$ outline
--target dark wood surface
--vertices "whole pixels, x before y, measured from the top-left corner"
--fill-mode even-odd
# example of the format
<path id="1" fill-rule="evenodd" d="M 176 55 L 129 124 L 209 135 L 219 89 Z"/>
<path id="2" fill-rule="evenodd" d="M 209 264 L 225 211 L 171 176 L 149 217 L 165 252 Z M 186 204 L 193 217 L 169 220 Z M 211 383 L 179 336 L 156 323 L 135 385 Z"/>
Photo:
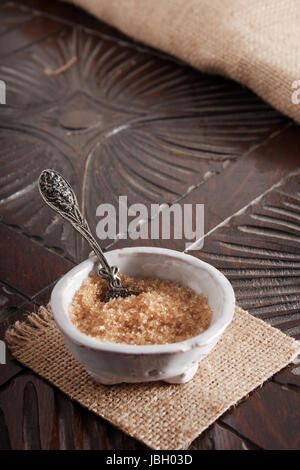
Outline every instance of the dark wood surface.
<path id="1" fill-rule="evenodd" d="M 90 252 L 74 233 L 41 203 L 35 184 L 40 171 L 46 167 L 54 167 L 65 175 L 76 189 L 80 204 L 92 227 L 96 226 L 95 208 L 102 202 L 116 203 L 118 195 L 128 195 L 128 203 L 205 203 L 205 231 L 204 248 L 191 252 L 220 269 L 231 279 L 239 304 L 255 315 L 299 339 L 300 335 L 300 175 L 300 136 L 298 126 L 271 108 L 248 90 L 222 77 L 204 75 L 175 60 L 135 42 L 73 7 L 56 1 L 24 0 L 0 3 L 0 79 L 7 83 L 7 106 L 0 106 L 0 211 L 1 264 L 0 269 L 0 330 L 2 338 L 8 324 L 45 304 L 56 280 Z M 7 365 L 0 365 L 0 449 L 142 449 L 143 445 L 81 407 L 15 361 L 8 353 Z M 190 449 L 299 449 L 299 364 L 283 370 L 222 417 L 191 444 Z M 183 251 L 185 243 L 181 240 L 157 240 L 150 243 Z M 146 243 L 142 240 L 106 240 L 106 246 L 119 247 Z"/>

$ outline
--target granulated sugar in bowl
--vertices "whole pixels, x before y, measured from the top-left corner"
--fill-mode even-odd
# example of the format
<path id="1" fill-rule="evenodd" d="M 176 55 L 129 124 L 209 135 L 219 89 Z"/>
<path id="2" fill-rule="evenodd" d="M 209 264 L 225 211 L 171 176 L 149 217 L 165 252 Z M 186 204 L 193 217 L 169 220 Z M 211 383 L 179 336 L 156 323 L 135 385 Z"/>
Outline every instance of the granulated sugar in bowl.
<path id="1" fill-rule="evenodd" d="M 140 291 L 141 295 L 115 299 L 105 304 L 101 300 L 106 287 L 103 280 L 96 275 L 98 262 L 94 256 L 78 265 L 61 278 L 52 291 L 51 304 L 54 318 L 67 346 L 73 355 L 96 381 L 105 384 L 114 384 L 124 382 L 139 382 L 162 380 L 172 383 L 184 383 L 191 379 L 197 370 L 198 364 L 213 348 L 233 318 L 235 303 L 234 293 L 230 283 L 224 275 L 215 268 L 193 256 L 171 250 L 152 247 L 139 247 L 114 250 L 106 254 L 109 263 L 119 267 L 124 285 Z"/>

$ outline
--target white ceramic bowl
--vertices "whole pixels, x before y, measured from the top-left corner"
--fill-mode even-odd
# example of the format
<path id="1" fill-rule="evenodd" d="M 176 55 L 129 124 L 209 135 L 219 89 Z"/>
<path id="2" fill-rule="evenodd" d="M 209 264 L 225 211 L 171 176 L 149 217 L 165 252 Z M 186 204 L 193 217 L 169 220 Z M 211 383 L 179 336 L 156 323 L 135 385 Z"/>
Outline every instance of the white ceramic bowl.
<path id="1" fill-rule="evenodd" d="M 172 250 L 150 247 L 120 249 L 105 253 L 110 264 L 119 266 L 121 273 L 133 276 L 148 277 L 157 277 L 174 281 L 178 281 L 183 285 L 191 288 L 197 293 L 202 294 L 208 297 L 208 302 L 213 311 L 212 321 L 208 329 L 201 334 L 181 342 L 157 345 L 131 345 L 112 343 L 106 343 L 86 335 L 79 331 L 70 320 L 68 310 L 74 295 L 91 271 L 96 269 L 98 263 L 95 257 L 90 258 L 75 267 L 59 280 L 52 292 L 51 303 L 54 318 L 63 336 L 65 343 L 73 355 L 85 368 L 90 375 L 97 381 L 104 384 L 114 384 L 124 382 L 141 382 L 157 380 L 162 380 L 172 383 L 184 383 L 191 379 L 197 370 L 198 364 L 213 348 L 234 316 L 235 297 L 231 285 L 224 275 L 212 266 L 193 256 Z"/>

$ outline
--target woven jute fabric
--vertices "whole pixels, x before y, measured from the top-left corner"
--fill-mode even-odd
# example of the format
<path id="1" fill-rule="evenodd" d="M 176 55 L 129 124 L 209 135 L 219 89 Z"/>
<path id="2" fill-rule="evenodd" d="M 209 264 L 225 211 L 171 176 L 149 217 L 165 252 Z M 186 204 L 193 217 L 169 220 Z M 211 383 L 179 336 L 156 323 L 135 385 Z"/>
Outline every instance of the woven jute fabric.
<path id="1" fill-rule="evenodd" d="M 300 122 L 300 94 L 295 90 L 300 89 L 300 7 L 299 0 L 214 0 L 68 0 L 82 7 L 100 19 L 114 26 L 126 34 L 151 46 L 178 57 L 204 72 L 226 75 L 247 86 L 279 110 Z"/>
<path id="2" fill-rule="evenodd" d="M 23 323 L 18 322 L 6 332 L 6 339 L 13 354 L 17 359 L 56 386 L 79 403 L 101 416 L 135 438 L 155 449 L 179 449 L 187 445 L 225 411 L 283 367 L 293 360 L 300 351 L 300 343 L 237 307 L 234 319 L 212 352 L 200 363 L 198 371 L 192 381 L 183 385 L 172 385 L 161 382 L 107 386 L 97 384 L 73 358 L 65 346 L 61 335 L 55 324 L 51 311 L 42 307 L 38 313 L 31 313 Z"/>

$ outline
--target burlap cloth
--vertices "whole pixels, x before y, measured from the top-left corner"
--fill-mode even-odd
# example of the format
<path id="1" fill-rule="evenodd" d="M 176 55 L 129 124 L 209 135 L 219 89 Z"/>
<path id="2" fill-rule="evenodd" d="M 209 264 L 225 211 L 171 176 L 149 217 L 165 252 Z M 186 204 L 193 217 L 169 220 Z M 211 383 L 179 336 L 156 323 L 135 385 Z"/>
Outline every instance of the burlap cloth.
<path id="1" fill-rule="evenodd" d="M 73 358 L 64 345 L 61 335 L 54 322 L 51 312 L 42 307 L 38 314 L 32 313 L 23 323 L 17 322 L 6 334 L 6 339 L 13 354 L 17 359 L 56 386 L 72 398 L 120 428 L 127 433 L 155 449 L 179 449 L 187 445 L 200 433 L 218 418 L 226 410 L 295 358 L 300 351 L 300 343 L 237 307 L 233 321 L 212 352 L 201 362 L 197 373 L 191 382 L 183 385 L 172 385 L 161 382 L 107 386 L 96 384 Z"/>
<path id="2" fill-rule="evenodd" d="M 300 122 L 300 105 L 292 102 L 293 85 L 300 90 L 300 0 L 212 0 L 65 0 L 75 3 L 102 20 L 114 26 L 126 34 L 140 41 L 178 57 L 204 72 L 226 75 L 247 86 L 279 110 Z M 300 91 L 298 97 L 300 102 Z"/>

